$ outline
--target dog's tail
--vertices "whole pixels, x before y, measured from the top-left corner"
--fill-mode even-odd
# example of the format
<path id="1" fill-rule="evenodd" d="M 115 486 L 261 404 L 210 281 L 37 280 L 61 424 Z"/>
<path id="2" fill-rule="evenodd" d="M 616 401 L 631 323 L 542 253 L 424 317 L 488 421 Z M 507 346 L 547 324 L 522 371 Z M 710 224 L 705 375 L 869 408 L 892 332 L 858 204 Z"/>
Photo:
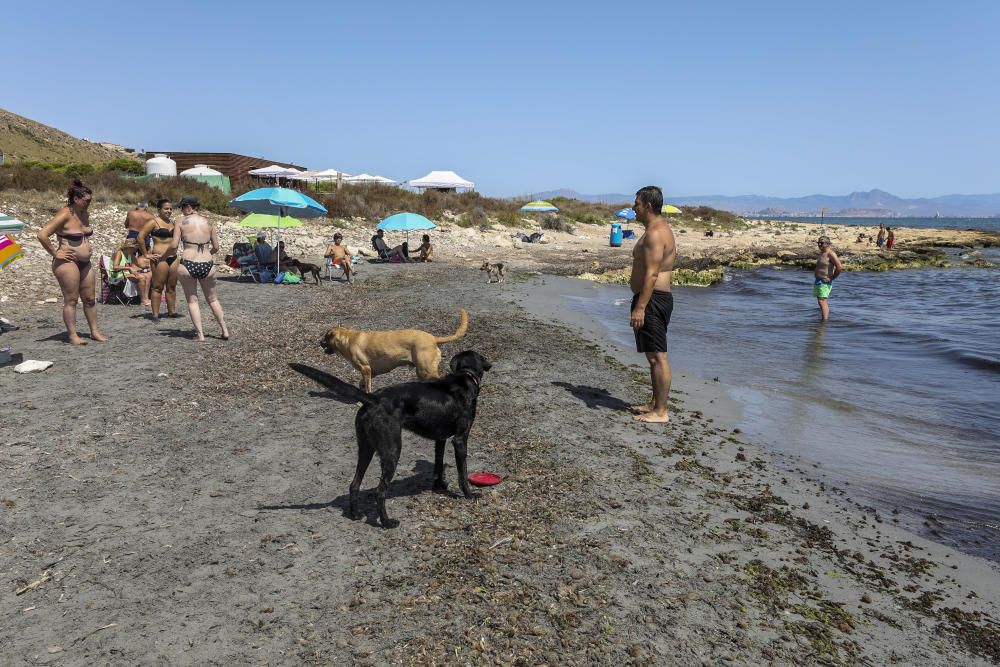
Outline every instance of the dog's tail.
<path id="1" fill-rule="evenodd" d="M 437 344 L 441 344 L 451 342 L 460 339 L 466 334 L 468 326 L 468 316 L 466 311 L 463 307 L 460 311 L 460 323 L 458 328 L 454 334 L 450 336 L 438 337 L 435 338 Z"/>
<path id="2" fill-rule="evenodd" d="M 374 396 L 365 392 L 359 388 L 344 381 L 330 374 L 306 365 L 290 362 L 289 366 L 294 370 L 306 376 L 327 388 L 339 399 L 352 402 L 360 402 L 366 405 L 373 405 L 378 404 L 378 399 Z"/>

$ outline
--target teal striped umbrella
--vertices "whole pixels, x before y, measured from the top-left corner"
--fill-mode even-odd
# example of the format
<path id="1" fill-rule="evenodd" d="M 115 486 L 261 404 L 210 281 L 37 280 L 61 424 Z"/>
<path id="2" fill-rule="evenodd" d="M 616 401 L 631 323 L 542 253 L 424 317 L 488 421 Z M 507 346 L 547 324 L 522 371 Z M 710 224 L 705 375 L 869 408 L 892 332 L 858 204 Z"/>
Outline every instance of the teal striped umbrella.
<path id="1" fill-rule="evenodd" d="M 21 232 L 26 225 L 26 223 L 15 218 L 0 212 L 0 234 L 11 234 Z"/>

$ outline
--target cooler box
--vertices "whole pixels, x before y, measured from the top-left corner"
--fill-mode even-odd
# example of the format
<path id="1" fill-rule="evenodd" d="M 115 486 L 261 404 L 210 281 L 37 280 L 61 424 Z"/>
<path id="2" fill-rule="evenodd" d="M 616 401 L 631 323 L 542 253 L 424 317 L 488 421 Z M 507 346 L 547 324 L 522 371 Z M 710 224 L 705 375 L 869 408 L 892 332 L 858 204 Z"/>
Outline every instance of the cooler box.
<path id="1" fill-rule="evenodd" d="M 610 244 L 611 247 L 621 247 L 623 239 L 623 234 L 621 226 L 619 223 L 611 223 Z"/>

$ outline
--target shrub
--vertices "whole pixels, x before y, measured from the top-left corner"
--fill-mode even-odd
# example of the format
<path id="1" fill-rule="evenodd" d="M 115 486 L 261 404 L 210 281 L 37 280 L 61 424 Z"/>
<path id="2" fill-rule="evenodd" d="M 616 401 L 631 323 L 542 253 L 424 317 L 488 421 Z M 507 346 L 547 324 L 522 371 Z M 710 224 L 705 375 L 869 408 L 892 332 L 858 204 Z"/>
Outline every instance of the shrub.
<path id="1" fill-rule="evenodd" d="M 177 202 L 182 196 L 191 195 L 198 198 L 204 209 L 217 213 L 236 214 L 235 210 L 227 207 L 230 196 L 217 189 L 192 179 L 177 177 L 140 180 L 122 175 L 118 172 L 95 172 L 91 169 L 92 173 L 80 174 L 84 181 L 94 192 L 95 200 L 100 201 L 134 203 L 141 200 L 152 202 L 160 198 L 167 198 Z M 73 179 L 72 168 L 79 165 L 65 165 L 63 173 L 32 163 L 23 162 L 0 168 L 0 191 L 30 190 L 57 193 L 61 199 Z M 234 191 L 233 196 L 240 194 Z"/>
<path id="2" fill-rule="evenodd" d="M 105 164 L 102 169 L 107 172 L 117 172 L 134 175 L 144 175 L 145 171 L 144 165 L 138 161 L 126 159 L 116 159 Z"/>
<path id="3" fill-rule="evenodd" d="M 573 232 L 574 228 L 573 224 L 559 215 L 546 216 L 541 225 L 543 229 L 571 233 Z"/>

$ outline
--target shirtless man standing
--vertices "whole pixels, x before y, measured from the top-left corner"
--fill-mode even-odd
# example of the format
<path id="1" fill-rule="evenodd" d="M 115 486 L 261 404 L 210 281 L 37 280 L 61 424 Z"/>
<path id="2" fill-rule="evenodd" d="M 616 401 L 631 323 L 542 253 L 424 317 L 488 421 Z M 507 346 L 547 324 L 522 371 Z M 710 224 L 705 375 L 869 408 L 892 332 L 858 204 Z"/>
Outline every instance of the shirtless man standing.
<path id="1" fill-rule="evenodd" d="M 341 266 L 344 271 L 349 284 L 353 284 L 353 276 L 354 270 L 351 261 L 351 255 L 346 245 L 341 243 L 343 237 L 341 233 L 336 233 L 333 238 L 333 244 L 329 245 L 324 256 L 332 265 Z"/>
<path id="2" fill-rule="evenodd" d="M 128 212 L 126 218 L 124 225 L 127 232 L 126 239 L 133 239 L 138 237 L 140 232 L 147 223 L 153 220 L 155 216 L 147 210 L 147 202 L 142 201 L 137 204 L 135 209 Z"/>
<path id="3" fill-rule="evenodd" d="M 667 404 L 672 377 L 667 357 L 667 331 L 673 307 L 671 277 L 676 257 L 674 234 L 662 213 L 663 201 L 662 191 L 657 186 L 647 186 L 637 191 L 633 207 L 638 221 L 646 228 L 634 247 L 630 287 L 634 295 L 632 300 L 630 322 L 634 331 L 638 352 L 644 352 L 649 363 L 653 390 L 653 403 L 632 406 L 635 420 L 650 423 L 669 423 Z"/>
<path id="4" fill-rule="evenodd" d="M 830 238 L 822 235 L 818 240 L 819 252 L 814 273 L 815 279 L 813 290 L 813 294 L 817 299 L 821 312 L 821 318 L 824 322 L 829 319 L 828 299 L 832 289 L 832 283 L 841 273 L 843 266 L 837 255 L 832 251 Z"/>

